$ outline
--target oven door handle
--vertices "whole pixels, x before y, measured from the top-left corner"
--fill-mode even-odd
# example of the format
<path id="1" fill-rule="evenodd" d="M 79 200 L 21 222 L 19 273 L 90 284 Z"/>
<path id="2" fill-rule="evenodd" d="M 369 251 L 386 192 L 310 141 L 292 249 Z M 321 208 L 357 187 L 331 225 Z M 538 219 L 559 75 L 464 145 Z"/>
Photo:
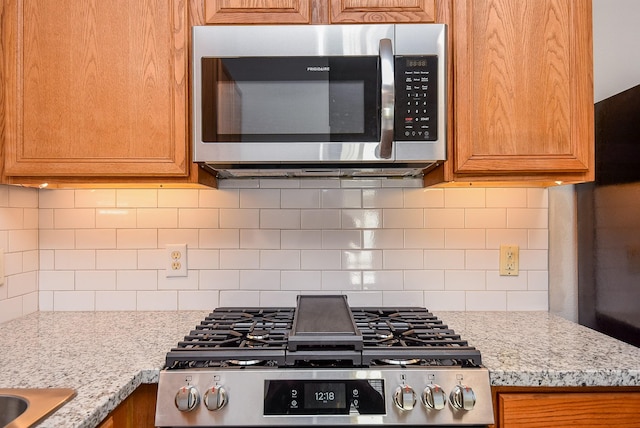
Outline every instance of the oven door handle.
<path id="1" fill-rule="evenodd" d="M 381 128 L 381 137 L 378 147 L 376 148 L 377 156 L 384 159 L 390 159 L 392 154 L 394 130 L 394 112 L 395 108 L 394 104 L 395 96 L 394 61 L 392 43 L 390 39 L 385 38 L 380 40 L 379 45 L 379 54 L 381 66 L 381 118 L 380 122 Z"/>

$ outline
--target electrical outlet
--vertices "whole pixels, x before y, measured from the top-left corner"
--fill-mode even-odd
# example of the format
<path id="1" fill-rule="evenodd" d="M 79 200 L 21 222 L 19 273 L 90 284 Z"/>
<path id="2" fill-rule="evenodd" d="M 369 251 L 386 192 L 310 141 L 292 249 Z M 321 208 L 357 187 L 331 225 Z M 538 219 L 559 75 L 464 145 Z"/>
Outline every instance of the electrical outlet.
<path id="1" fill-rule="evenodd" d="M 519 246 L 515 245 L 501 245 L 500 248 L 500 268 L 499 266 L 501 276 L 515 276 L 519 275 Z"/>
<path id="2" fill-rule="evenodd" d="M 187 248 L 186 244 L 169 244 L 166 246 L 167 260 L 166 277 L 187 277 Z"/>

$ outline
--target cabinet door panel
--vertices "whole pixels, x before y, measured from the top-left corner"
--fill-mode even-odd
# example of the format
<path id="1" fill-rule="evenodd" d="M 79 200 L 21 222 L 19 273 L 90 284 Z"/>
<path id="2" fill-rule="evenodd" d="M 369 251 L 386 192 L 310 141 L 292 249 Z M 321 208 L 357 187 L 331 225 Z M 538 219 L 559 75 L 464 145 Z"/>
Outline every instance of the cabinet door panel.
<path id="1" fill-rule="evenodd" d="M 331 0 L 331 23 L 338 23 L 360 22 L 365 23 L 380 23 L 387 22 L 392 23 L 415 22 L 421 22 L 426 23 L 435 21 L 435 0 Z"/>
<path id="2" fill-rule="evenodd" d="M 295 23 L 303 24 L 310 22 L 310 0 L 205 0 L 205 22 L 208 24 L 249 24 L 272 23 L 288 24 Z"/>
<path id="3" fill-rule="evenodd" d="M 640 427 L 640 393 L 604 392 L 606 393 L 507 393 L 498 395 L 498 411 L 499 427 L 545 428 L 566 427 L 578 428 L 583 427 Z"/>
<path id="4" fill-rule="evenodd" d="M 593 167 L 593 110 L 591 28 L 591 6 L 589 0 L 542 0 L 531 2 L 512 0 L 462 0 L 453 4 L 456 26 L 454 35 L 455 67 L 455 160 L 454 172 L 478 174 L 556 172 L 589 172 Z"/>
<path id="5" fill-rule="evenodd" d="M 15 82 L 18 123 L 15 134 L 9 140 L 5 174 L 15 176 L 186 176 L 189 170 L 186 122 L 186 10 L 183 2 L 142 0 L 129 1 L 69 0 L 23 0 L 15 7 L 18 25 L 14 40 L 21 55 L 17 58 Z"/>

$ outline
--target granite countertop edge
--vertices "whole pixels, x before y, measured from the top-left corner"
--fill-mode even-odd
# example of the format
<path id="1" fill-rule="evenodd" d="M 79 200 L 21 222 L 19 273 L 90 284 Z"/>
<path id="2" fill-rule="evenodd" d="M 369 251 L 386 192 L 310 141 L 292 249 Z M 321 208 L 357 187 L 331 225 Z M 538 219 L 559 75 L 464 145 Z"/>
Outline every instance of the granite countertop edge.
<path id="1" fill-rule="evenodd" d="M 0 325 L 0 388 L 69 387 L 77 389 L 77 396 L 40 424 L 39 428 L 64 427 L 94 428 L 142 383 L 156 383 L 167 352 L 204 318 L 209 311 L 169 311 L 165 312 L 38 312 Z M 471 345 L 481 351 L 483 363 L 488 369 L 492 386 L 605 387 L 640 386 L 640 349 L 545 312 L 435 312 L 438 317 Z"/>

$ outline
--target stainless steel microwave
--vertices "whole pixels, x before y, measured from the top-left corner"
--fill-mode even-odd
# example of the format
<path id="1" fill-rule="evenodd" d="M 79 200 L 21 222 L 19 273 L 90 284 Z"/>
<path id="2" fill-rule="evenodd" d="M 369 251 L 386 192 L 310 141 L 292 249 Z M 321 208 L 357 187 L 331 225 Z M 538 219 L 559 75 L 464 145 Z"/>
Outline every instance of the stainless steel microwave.
<path id="1" fill-rule="evenodd" d="M 193 145 L 194 161 L 214 170 L 220 177 L 361 176 L 417 176 L 446 158 L 447 89 L 446 84 L 446 26 L 442 24 L 374 24 L 368 25 L 214 26 L 197 26 L 193 28 L 192 59 Z"/>

